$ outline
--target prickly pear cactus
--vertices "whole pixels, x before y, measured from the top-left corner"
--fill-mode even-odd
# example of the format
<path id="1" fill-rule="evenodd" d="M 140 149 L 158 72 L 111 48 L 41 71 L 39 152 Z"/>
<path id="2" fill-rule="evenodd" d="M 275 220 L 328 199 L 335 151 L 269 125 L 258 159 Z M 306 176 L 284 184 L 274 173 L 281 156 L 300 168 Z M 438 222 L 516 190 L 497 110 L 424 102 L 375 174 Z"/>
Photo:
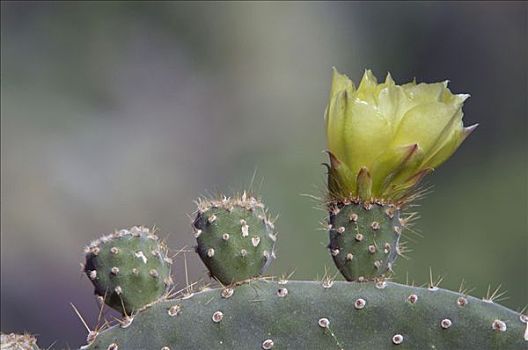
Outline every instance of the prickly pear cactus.
<path id="1" fill-rule="evenodd" d="M 258 280 L 233 288 L 216 289 L 199 292 L 190 297 L 159 302 L 135 316 L 131 323 L 114 327 L 99 334 L 86 349 L 310 349 L 491 349 L 523 349 L 526 345 L 525 339 L 526 319 L 519 314 L 496 304 L 434 287 L 428 288 L 411 287 L 388 282 L 369 283 L 324 281 L 320 282 Z"/>
<path id="2" fill-rule="evenodd" d="M 103 298 L 105 303 L 124 314 L 130 314 L 163 296 L 172 282 L 170 271 L 172 262 L 165 244 L 146 227 L 133 227 L 129 230 L 121 230 L 94 241 L 85 248 L 86 260 L 84 267 L 85 272 L 95 287 L 95 294 Z"/>
<path id="3" fill-rule="evenodd" d="M 481 300 L 462 294 L 443 290 L 432 284 L 427 289 L 387 282 L 386 277 L 401 251 L 400 239 L 411 218 L 401 212 L 421 193 L 415 189 L 422 178 L 448 158 L 475 127 L 463 128 L 461 106 L 467 95 L 452 95 L 444 83 L 395 85 L 389 75 L 384 84 L 379 84 L 368 70 L 357 90 L 349 79 L 335 71 L 326 115 L 329 153 L 328 194 L 326 203 L 329 214 L 330 252 L 338 268 L 349 282 L 338 282 L 328 279 L 318 282 L 272 280 L 259 277 L 274 256 L 275 234 L 262 204 L 254 198 L 246 196 L 216 200 L 200 200 L 193 227 L 198 244 L 196 250 L 214 278 L 224 284 L 223 288 L 185 294 L 180 298 L 160 300 L 109 329 L 94 333 L 86 349 L 279 349 L 525 349 L 528 339 L 528 317 L 495 304 L 491 298 Z"/>
<path id="4" fill-rule="evenodd" d="M 219 280 L 222 284 L 227 285 L 262 275 L 275 257 L 274 247 L 277 236 L 274 231 L 274 225 L 268 217 L 264 205 L 254 197 L 247 195 L 245 191 L 241 196 L 230 198 L 225 197 L 219 200 L 199 199 L 197 213 L 193 225 L 194 232 L 197 242 L 196 251 L 210 271 L 211 276 Z"/>
<path id="5" fill-rule="evenodd" d="M 387 277 L 397 256 L 402 254 L 401 237 L 414 215 L 401 213 L 421 194 L 417 187 L 421 179 L 448 158 L 476 126 L 463 128 L 461 107 L 467 95 L 452 95 L 445 83 L 396 85 L 388 75 L 384 84 L 379 84 L 368 70 L 357 90 L 348 77 L 335 72 L 326 114 L 329 157 L 328 192 L 325 205 L 328 210 L 329 250 L 338 269 L 348 281 L 338 282 L 325 277 L 322 282 L 277 280 L 261 276 L 275 257 L 276 232 L 263 204 L 245 192 L 240 196 L 198 200 L 197 212 L 192 226 L 197 242 L 196 251 L 214 278 L 223 285 L 215 290 L 205 287 L 194 293 L 194 283 L 186 286 L 180 294 L 169 293 L 171 260 L 163 243 L 147 229 L 140 227 L 119 231 L 92 242 L 86 249 L 85 272 L 95 286 L 95 293 L 125 316 L 112 324 L 106 321 L 88 332 L 87 344 L 81 348 L 90 350 L 155 349 L 167 350 L 186 349 L 447 349 L 528 349 L 528 316 L 505 308 L 494 302 L 495 293 L 481 300 L 470 296 L 441 289 L 431 281 L 428 289 L 389 282 Z M 18 350 L 23 339 L 2 336 L 2 349 Z M 27 349 L 34 349 L 34 340 L 30 339 Z"/>
<path id="6" fill-rule="evenodd" d="M 335 263 L 339 270 L 347 280 L 354 280 L 363 281 L 367 279 L 384 277 L 386 272 L 391 271 L 392 265 L 400 252 L 399 240 L 403 230 L 405 221 L 400 216 L 400 212 L 392 205 L 383 205 L 383 203 L 364 203 L 348 201 L 338 203 L 331 203 L 330 208 L 330 215 L 329 219 L 330 225 L 330 240 L 329 249 Z"/>
<path id="7" fill-rule="evenodd" d="M 371 280 L 385 275 L 395 262 L 400 234 L 404 232 L 405 221 L 399 222 L 402 211 L 421 194 L 417 188 L 422 178 L 450 157 L 477 125 L 464 128 L 462 121 L 462 104 L 470 96 L 463 94 L 453 95 L 447 87 L 447 82 L 427 84 L 413 82 L 399 86 L 388 75 L 384 83 L 378 83 L 374 75 L 367 69 L 357 89 L 347 76 L 339 73 L 334 69 L 329 101 L 325 114 L 329 154 L 327 202 L 329 213 L 330 252 L 338 268 L 347 280 Z M 356 214 L 360 219 L 354 221 Z M 372 208 L 366 211 L 360 208 Z M 391 215 L 384 215 L 388 210 Z"/>

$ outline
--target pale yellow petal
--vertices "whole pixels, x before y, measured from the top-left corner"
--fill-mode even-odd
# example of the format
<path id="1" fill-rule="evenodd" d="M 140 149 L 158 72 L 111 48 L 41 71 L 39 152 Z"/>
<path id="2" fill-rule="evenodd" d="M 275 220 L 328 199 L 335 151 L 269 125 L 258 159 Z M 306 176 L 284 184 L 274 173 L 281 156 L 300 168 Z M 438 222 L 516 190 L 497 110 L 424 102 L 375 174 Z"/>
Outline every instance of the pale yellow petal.
<path id="1" fill-rule="evenodd" d="M 371 104 L 361 101 L 356 100 L 354 104 L 349 104 L 346 113 L 345 129 L 344 131 L 345 155 L 344 159 L 352 172 L 357 173 L 361 167 L 365 167 L 371 168 L 372 162 L 382 154 L 391 141 L 392 134 L 390 122 L 384 115 L 380 113 L 376 107 Z"/>
<path id="2" fill-rule="evenodd" d="M 456 111 L 453 106 L 444 104 L 439 102 L 430 102 L 418 105 L 406 112 L 402 119 L 395 136 L 394 144 L 405 145 L 416 143 L 425 151 L 426 155 L 436 143 L 439 136 L 447 125 L 451 122 Z"/>
<path id="3" fill-rule="evenodd" d="M 340 159 L 344 159 L 345 155 L 345 149 L 346 143 L 344 138 L 346 117 L 347 100 L 346 91 L 341 91 L 331 100 L 326 113 L 327 127 L 328 150 L 334 154 Z"/>
<path id="4" fill-rule="evenodd" d="M 376 103 L 376 98 L 377 80 L 371 70 L 365 70 L 364 74 L 356 92 L 356 98 L 369 103 L 374 104 Z"/>
<path id="5" fill-rule="evenodd" d="M 345 90 L 350 94 L 354 93 L 355 89 L 353 82 L 346 75 L 339 73 L 334 66 L 332 76 L 332 81 L 330 93 L 330 100 L 337 94 Z"/>

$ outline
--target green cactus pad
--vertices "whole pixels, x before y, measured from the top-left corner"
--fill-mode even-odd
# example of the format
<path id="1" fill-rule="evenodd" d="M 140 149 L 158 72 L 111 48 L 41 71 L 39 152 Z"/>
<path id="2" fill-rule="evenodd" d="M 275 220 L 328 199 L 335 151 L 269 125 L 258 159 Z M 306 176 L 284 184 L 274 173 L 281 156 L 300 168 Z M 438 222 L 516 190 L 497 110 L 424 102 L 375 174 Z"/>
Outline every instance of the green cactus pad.
<path id="1" fill-rule="evenodd" d="M 388 282 L 309 282 L 297 281 L 279 282 L 258 280 L 237 287 L 203 291 L 186 298 L 160 301 L 136 315 L 133 319 L 102 332 L 84 349 L 305 349 L 489 349 L 526 349 L 526 317 L 494 303 L 434 287 L 430 288 L 411 287 Z"/>
<path id="2" fill-rule="evenodd" d="M 404 226 L 400 216 L 400 211 L 396 206 L 371 203 L 365 203 L 349 201 L 345 202 L 334 202 L 329 205 L 329 227 L 330 243 L 328 247 L 337 267 L 346 279 L 350 281 L 359 281 L 370 280 L 384 276 L 390 270 L 398 255 L 399 249 L 399 240 Z"/>
<path id="3" fill-rule="evenodd" d="M 265 271 L 275 257 L 274 249 L 276 238 L 273 225 L 267 216 L 264 205 L 253 197 L 248 196 L 244 193 L 241 197 L 233 198 L 225 198 L 221 200 L 199 200 L 198 209 L 193 225 L 194 233 L 198 243 L 196 250 L 204 263 L 210 271 L 210 275 L 226 285 L 259 276 Z"/>
<path id="4" fill-rule="evenodd" d="M 84 271 L 95 286 L 95 294 L 105 298 L 105 303 L 124 314 L 130 314 L 159 298 L 166 293 L 167 289 L 172 283 L 170 272 L 172 261 L 168 256 L 168 251 L 165 245 L 149 229 L 142 227 L 133 227 L 129 230 L 121 230 L 92 242 L 85 250 L 86 260 Z"/>

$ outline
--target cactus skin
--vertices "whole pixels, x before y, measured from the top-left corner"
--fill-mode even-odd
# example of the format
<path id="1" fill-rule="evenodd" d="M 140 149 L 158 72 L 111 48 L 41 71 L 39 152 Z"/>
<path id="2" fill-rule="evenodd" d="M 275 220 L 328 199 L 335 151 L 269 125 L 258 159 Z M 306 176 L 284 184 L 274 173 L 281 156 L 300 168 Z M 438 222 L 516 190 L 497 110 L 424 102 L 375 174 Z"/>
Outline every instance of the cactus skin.
<path id="1" fill-rule="evenodd" d="M 129 230 L 121 230 L 92 242 L 85 250 L 86 256 L 84 271 L 95 286 L 95 294 L 105 298 L 105 303 L 124 314 L 130 314 L 163 296 L 172 283 L 172 279 L 170 274 L 172 261 L 167 255 L 168 251 L 165 245 L 149 229 L 142 227 L 133 227 Z"/>
<path id="2" fill-rule="evenodd" d="M 9 334 L 1 334 L 0 338 L 1 350 L 39 350 L 35 337 L 29 334 L 19 334 L 11 333 Z"/>
<path id="3" fill-rule="evenodd" d="M 263 204 L 253 197 L 247 196 L 245 192 L 242 196 L 235 198 L 225 198 L 221 200 L 202 200 L 198 202 L 198 210 L 193 225 L 197 243 L 196 251 L 209 270 L 211 276 L 219 280 L 222 284 L 227 285 L 258 276 L 264 273 L 275 257 L 274 249 L 276 238 L 274 231 L 274 226 L 268 218 Z"/>
<path id="4" fill-rule="evenodd" d="M 400 210 L 393 205 L 384 205 L 380 203 L 362 203 L 358 201 L 348 201 L 346 202 L 332 202 L 329 206 L 329 230 L 330 240 L 329 249 L 335 263 L 339 270 L 347 280 L 352 281 L 356 280 L 361 281 L 382 277 L 391 269 L 399 253 L 399 240 L 404 227 L 404 222 L 400 217 Z"/>
<path id="5" fill-rule="evenodd" d="M 113 343 L 115 349 L 344 349 L 526 349 L 525 331 L 526 327 L 522 315 L 496 304 L 442 289 L 410 287 L 389 282 L 309 282 L 299 281 L 277 282 L 258 280 L 230 289 L 213 289 L 196 293 L 190 298 L 161 301 L 137 314 L 131 324 L 126 327 L 115 326 L 99 334 L 94 341 L 82 349 L 109 349 Z"/>

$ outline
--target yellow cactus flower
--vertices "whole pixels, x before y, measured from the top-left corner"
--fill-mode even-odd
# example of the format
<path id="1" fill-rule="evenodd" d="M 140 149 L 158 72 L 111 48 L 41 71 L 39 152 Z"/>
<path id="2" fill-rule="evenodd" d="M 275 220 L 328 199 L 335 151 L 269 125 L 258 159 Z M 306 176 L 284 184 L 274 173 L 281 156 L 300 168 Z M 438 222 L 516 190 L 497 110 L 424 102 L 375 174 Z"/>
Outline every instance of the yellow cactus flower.
<path id="1" fill-rule="evenodd" d="M 397 86 L 388 73 L 384 83 L 378 83 L 375 77 L 370 70 L 366 70 L 358 87 L 346 76 L 334 69 L 329 101 L 325 115 L 330 163 L 328 184 L 331 199 L 355 198 L 366 201 L 404 202 L 421 179 L 449 158 L 465 139 L 477 126 L 464 127 L 462 120 L 462 104 L 470 95 L 462 94 L 452 94 L 447 87 L 447 81 L 429 84 L 412 82 Z"/>

